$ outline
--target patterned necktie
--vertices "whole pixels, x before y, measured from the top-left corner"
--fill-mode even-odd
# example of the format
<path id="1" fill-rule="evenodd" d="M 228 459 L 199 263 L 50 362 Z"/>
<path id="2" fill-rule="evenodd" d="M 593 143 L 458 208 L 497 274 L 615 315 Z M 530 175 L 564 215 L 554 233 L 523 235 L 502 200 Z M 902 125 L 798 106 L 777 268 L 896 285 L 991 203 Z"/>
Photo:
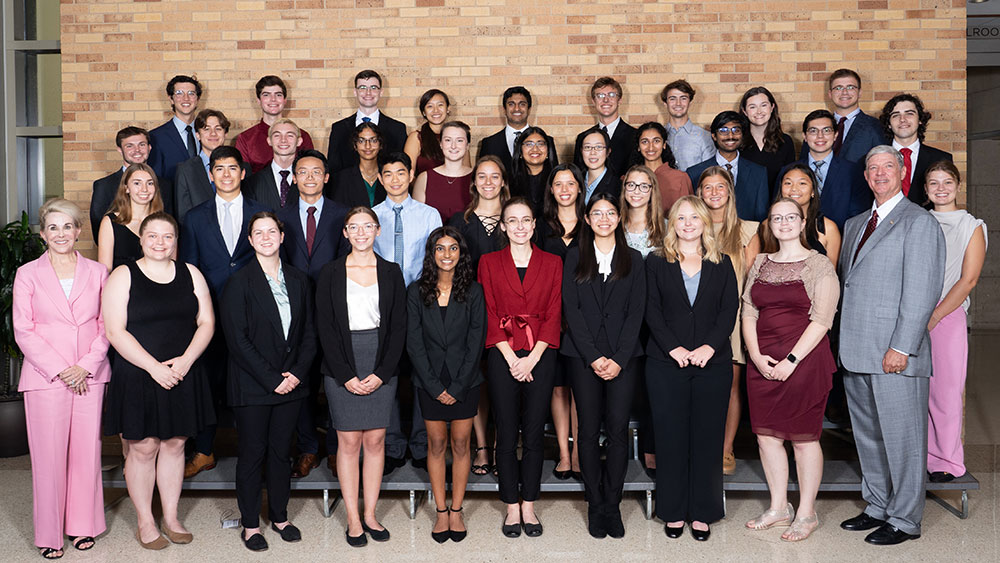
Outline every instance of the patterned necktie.
<path id="1" fill-rule="evenodd" d="M 877 227 L 878 217 L 877 210 L 873 210 L 870 219 L 860 240 L 852 261 L 852 265 L 857 259 L 858 253 L 868 239 Z"/>
<path id="2" fill-rule="evenodd" d="M 404 263 L 403 242 L 403 222 L 401 217 L 402 205 L 394 205 L 392 209 L 393 209 L 395 215 L 394 236 L 394 262 L 398 264 L 402 270 Z"/>
<path id="3" fill-rule="evenodd" d="M 733 166 L 730 162 L 725 164 L 726 169 L 733 178 L 733 179 L 734 184 L 736 180 L 733 171 Z"/>
<path id="4" fill-rule="evenodd" d="M 235 250 L 236 244 L 236 235 L 234 232 L 234 221 L 232 211 L 233 202 L 226 202 L 224 205 L 224 215 L 222 228 L 222 232 L 225 243 L 229 253 L 232 256 Z"/>
<path id="5" fill-rule="evenodd" d="M 280 170 L 279 173 L 281 177 L 279 198 L 280 196 L 280 203 L 281 207 L 285 207 L 286 205 L 288 194 L 290 189 L 290 185 L 288 181 L 288 177 L 291 171 L 285 170 Z"/>
<path id="6" fill-rule="evenodd" d="M 911 184 L 912 164 L 911 156 L 913 151 L 909 148 L 902 148 L 900 151 L 903 157 L 905 172 L 902 182 L 902 189 L 904 196 L 908 196 Z"/>
<path id="7" fill-rule="evenodd" d="M 316 221 L 315 216 L 316 210 L 316 206 L 310 206 L 307 210 L 306 233 L 306 241 L 308 254 L 311 256 L 312 253 L 316 230 Z"/>
<path id="8" fill-rule="evenodd" d="M 186 142 L 187 146 L 187 151 L 190 159 L 197 155 L 197 142 L 194 136 L 192 126 L 188 124 L 185 128 L 187 140 Z"/>
<path id="9" fill-rule="evenodd" d="M 842 146 L 843 142 L 846 120 L 848 118 L 840 116 L 837 126 L 836 137 L 833 146 L 833 150 L 834 154 L 838 154 Z"/>
<path id="10" fill-rule="evenodd" d="M 824 161 L 814 161 L 813 165 L 814 165 L 816 175 L 818 183 L 818 192 L 821 196 L 825 180 L 825 175 L 821 170 L 825 163 Z"/>

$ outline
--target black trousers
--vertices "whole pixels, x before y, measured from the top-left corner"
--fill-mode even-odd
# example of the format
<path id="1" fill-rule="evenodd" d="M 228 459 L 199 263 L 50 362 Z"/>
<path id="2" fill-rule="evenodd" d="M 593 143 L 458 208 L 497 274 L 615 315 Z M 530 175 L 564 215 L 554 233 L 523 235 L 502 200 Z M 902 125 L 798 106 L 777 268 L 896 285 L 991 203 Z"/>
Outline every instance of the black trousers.
<path id="1" fill-rule="evenodd" d="M 268 517 L 273 522 L 287 521 L 287 506 L 290 493 L 291 469 L 289 459 L 291 442 L 304 398 L 279 404 L 234 407 L 238 433 L 238 456 L 236 472 L 236 492 L 243 528 L 259 528 L 259 516 L 261 508 L 261 473 L 264 472 L 268 494 Z"/>
<path id="2" fill-rule="evenodd" d="M 579 425 L 577 445 L 585 490 L 585 499 L 592 505 L 620 505 L 628 460 L 628 426 L 637 377 L 635 367 L 637 363 L 635 359 L 629 361 L 616 378 L 606 381 L 597 376 L 583 358 L 561 356 L 560 360 L 568 362 L 573 393 L 576 400 Z M 602 466 L 600 457 L 599 437 L 602 422 L 607 436 L 606 460 Z"/>
<path id="3" fill-rule="evenodd" d="M 501 500 L 508 504 L 518 503 L 519 499 L 532 502 L 539 498 L 543 460 L 544 426 L 549 413 L 553 386 L 555 351 L 551 349 L 546 350 L 532 372 L 533 381 L 529 383 L 518 382 L 511 375 L 507 363 L 500 351 L 493 347 L 487 353 L 487 374 L 492 406 L 496 427 L 496 450 L 495 455 Z M 519 465 L 517 457 L 518 434 L 520 430 L 522 445 L 522 458 Z M 528 350 L 516 351 L 519 357 L 527 356 Z"/>
<path id="4" fill-rule="evenodd" d="M 693 367 L 680 368 L 672 359 L 666 362 L 647 356 L 646 365 L 646 381 L 654 424 L 657 456 L 656 482 L 656 515 L 664 521 L 697 520 L 708 524 L 724 517 L 723 492 L 722 453 L 725 423 L 732 380 L 732 369 L 730 361 L 701 368 Z"/>
<path id="5" fill-rule="evenodd" d="M 228 368 L 228 349 L 221 329 L 217 329 L 201 358 L 209 384 L 212 397 L 212 401 L 216 411 L 216 421 L 220 420 L 222 411 L 226 409 L 226 380 Z M 217 424 L 211 424 L 204 427 L 194 438 L 194 447 L 196 452 L 206 455 L 214 454 L 214 441 L 217 430 Z"/>

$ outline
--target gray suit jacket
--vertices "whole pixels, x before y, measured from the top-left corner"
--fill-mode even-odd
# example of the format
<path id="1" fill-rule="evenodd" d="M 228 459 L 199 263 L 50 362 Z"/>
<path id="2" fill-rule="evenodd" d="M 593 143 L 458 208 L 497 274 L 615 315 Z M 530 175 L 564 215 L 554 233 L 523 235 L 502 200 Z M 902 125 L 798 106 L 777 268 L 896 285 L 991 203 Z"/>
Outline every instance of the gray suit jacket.
<path id="1" fill-rule="evenodd" d="M 908 354 L 908 363 L 901 375 L 927 377 L 931 375 L 930 343 L 927 324 L 942 292 L 945 260 L 945 240 L 939 224 L 930 214 L 904 197 L 887 217 L 881 218 L 877 227 L 853 261 L 854 255 L 871 212 L 864 212 L 846 221 L 839 263 L 842 287 L 840 338 L 840 363 L 849 371 L 862 374 L 882 374 L 882 359 L 889 348 Z"/>

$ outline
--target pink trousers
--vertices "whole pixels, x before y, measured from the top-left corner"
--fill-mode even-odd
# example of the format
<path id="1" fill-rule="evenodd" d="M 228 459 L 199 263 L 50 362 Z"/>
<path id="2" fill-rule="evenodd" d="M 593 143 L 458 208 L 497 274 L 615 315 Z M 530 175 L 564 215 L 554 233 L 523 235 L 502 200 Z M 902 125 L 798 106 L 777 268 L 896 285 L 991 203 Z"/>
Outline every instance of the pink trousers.
<path id="1" fill-rule="evenodd" d="M 965 473 L 964 452 L 961 436 L 963 424 L 963 397 L 967 373 L 968 343 L 966 313 L 961 306 L 938 323 L 930 333 L 933 370 L 930 380 L 927 471 L 932 472 L 946 472 L 959 477 Z"/>
<path id="2" fill-rule="evenodd" d="M 106 530 L 101 472 L 101 444 L 100 435 L 102 406 L 105 384 L 91 384 L 86 395 L 76 395 L 67 388 L 28 391 L 24 393 L 24 398 L 32 469 L 35 545 L 39 547 L 61 548 L 64 543 L 64 535 L 96 537 Z"/>

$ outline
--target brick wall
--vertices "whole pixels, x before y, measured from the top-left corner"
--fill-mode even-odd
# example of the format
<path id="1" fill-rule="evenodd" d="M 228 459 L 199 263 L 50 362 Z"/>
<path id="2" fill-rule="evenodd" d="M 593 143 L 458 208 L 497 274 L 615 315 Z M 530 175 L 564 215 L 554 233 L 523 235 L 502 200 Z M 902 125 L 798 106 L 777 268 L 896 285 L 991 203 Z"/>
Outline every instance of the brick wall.
<path id="1" fill-rule="evenodd" d="M 561 159 L 571 153 L 574 134 L 595 122 L 588 97 L 590 82 L 602 75 L 616 76 L 625 88 L 622 115 L 633 125 L 666 117 L 657 95 L 665 83 L 683 76 L 698 89 L 690 116 L 703 127 L 721 110 L 734 108 L 746 88 L 766 84 L 776 96 L 787 131 L 800 144 L 803 115 L 825 105 L 824 77 L 838 67 L 854 68 L 863 76 L 862 109 L 877 115 L 885 101 L 900 90 L 918 93 L 934 116 L 926 142 L 953 153 L 963 173 L 966 165 L 966 61 L 964 0 L 780 0 L 776 1 L 584 0 L 203 0 L 199 1 L 61 0 L 65 186 L 67 197 L 87 206 L 92 182 L 121 164 L 114 145 L 114 132 L 129 123 L 154 128 L 170 116 L 163 86 L 173 74 L 195 74 L 206 87 L 199 107 L 222 109 L 233 122 L 231 138 L 260 118 L 252 85 L 263 74 L 280 74 L 290 86 L 289 116 L 309 132 L 324 152 L 330 124 L 353 111 L 352 77 L 361 68 L 374 68 L 384 75 L 383 110 L 414 128 L 420 122 L 417 99 L 429 87 L 443 88 L 453 100 L 452 116 L 472 125 L 474 143 L 503 124 L 499 96 L 505 87 L 522 83 L 534 94 L 533 119 L 557 139 Z"/>

